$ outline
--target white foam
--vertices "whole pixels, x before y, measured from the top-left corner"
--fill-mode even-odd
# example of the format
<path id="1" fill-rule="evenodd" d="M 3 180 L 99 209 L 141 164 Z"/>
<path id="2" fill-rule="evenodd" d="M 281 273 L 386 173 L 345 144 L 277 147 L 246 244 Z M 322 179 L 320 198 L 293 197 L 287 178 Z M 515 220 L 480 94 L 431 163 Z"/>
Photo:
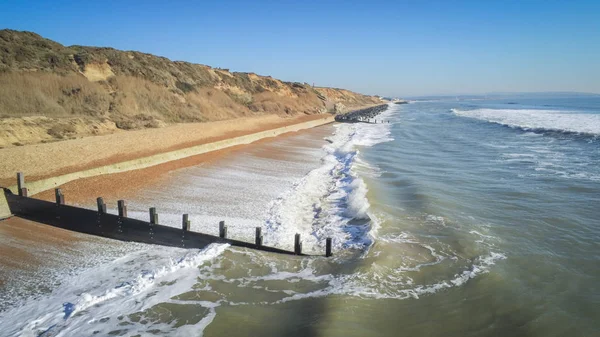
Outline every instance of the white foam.
<path id="1" fill-rule="evenodd" d="M 18 307 L 10 309 L 0 315 L 0 330 L 8 335 L 27 336 L 58 336 L 91 335 L 96 332 L 105 335 L 112 331 L 119 330 L 120 322 L 127 322 L 127 328 L 130 333 L 138 332 L 143 334 L 147 327 L 142 324 L 128 319 L 128 315 L 141 312 L 159 303 L 169 302 L 172 297 L 190 290 L 195 281 L 199 272 L 197 266 L 222 254 L 229 245 L 213 244 L 202 250 L 196 251 L 160 247 L 160 249 L 148 249 L 131 254 L 95 269 L 89 270 L 68 280 L 50 295 L 41 299 L 31 300 Z M 161 324 L 162 328 L 170 331 L 171 327 L 167 324 Z M 207 324 L 208 315 L 201 324 Z M 138 272 L 132 276 L 132 271 Z M 214 303 L 208 307 L 214 308 Z"/>
<path id="2" fill-rule="evenodd" d="M 526 130 L 542 130 L 575 133 L 593 135 L 600 135 L 600 114 L 586 114 L 569 111 L 510 109 L 485 109 L 463 110 L 452 109 L 451 111 L 458 116 L 468 117 L 512 127 L 520 128 Z"/>
<path id="3" fill-rule="evenodd" d="M 265 238 L 265 243 L 290 249 L 293 244 L 292 238 L 295 233 L 303 233 L 303 251 L 322 251 L 325 238 L 332 237 L 334 249 L 354 246 L 359 247 L 368 246 L 371 241 L 367 234 L 368 229 L 363 226 L 349 226 L 350 221 L 358 219 L 369 221 L 369 202 L 367 198 L 368 187 L 358 173 L 355 164 L 366 170 L 377 174 L 377 169 L 358 159 L 360 147 L 370 147 L 380 143 L 394 140 L 390 135 L 390 124 L 337 124 L 333 135 L 327 138 L 329 143 L 323 147 L 325 154 L 321 161 L 321 166 L 311 171 L 290 189 L 271 202 L 266 221 L 268 228 Z M 385 112 L 383 118 L 391 116 L 391 112 Z"/>
<path id="4" fill-rule="evenodd" d="M 370 205 L 366 196 L 368 190 L 365 182 L 361 179 L 355 179 L 349 184 L 350 188 L 350 192 L 348 196 L 348 207 L 346 212 L 349 217 L 361 219 L 369 219 L 367 212 L 370 206 Z"/>

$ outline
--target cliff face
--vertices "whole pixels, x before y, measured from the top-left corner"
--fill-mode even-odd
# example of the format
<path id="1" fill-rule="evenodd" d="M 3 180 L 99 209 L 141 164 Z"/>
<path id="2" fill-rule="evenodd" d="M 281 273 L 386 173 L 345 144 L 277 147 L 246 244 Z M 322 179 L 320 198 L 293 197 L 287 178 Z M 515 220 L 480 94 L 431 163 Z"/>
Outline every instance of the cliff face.
<path id="1" fill-rule="evenodd" d="M 110 48 L 75 46 L 66 47 L 33 33 L 4 30 L 0 32 L 0 147 L 110 132 L 116 129 L 132 129 L 148 127 L 160 127 L 171 123 L 211 121 L 267 114 L 286 116 L 322 113 L 379 103 L 376 97 L 363 95 L 340 89 L 324 88 L 312 88 L 309 84 L 285 82 L 266 76 L 230 71 L 192 63 L 178 61 L 134 51 L 122 51 Z"/>

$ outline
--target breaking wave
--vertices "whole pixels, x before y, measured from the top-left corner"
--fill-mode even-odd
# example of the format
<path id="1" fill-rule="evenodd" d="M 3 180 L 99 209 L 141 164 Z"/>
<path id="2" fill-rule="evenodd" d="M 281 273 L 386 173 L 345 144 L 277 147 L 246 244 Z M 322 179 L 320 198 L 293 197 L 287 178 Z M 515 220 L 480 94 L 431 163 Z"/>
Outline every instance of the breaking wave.
<path id="1" fill-rule="evenodd" d="M 271 203 L 266 220 L 268 230 L 264 240 L 266 244 L 290 248 L 292 244 L 291 239 L 295 233 L 303 233 L 303 248 L 308 251 L 322 251 L 326 237 L 332 237 L 334 249 L 351 248 L 360 249 L 370 245 L 372 241 L 369 234 L 373 219 L 369 215 L 369 202 L 367 198 L 368 187 L 357 171 L 356 165 L 359 161 L 360 147 L 369 147 L 379 143 L 391 141 L 390 124 L 371 124 L 358 123 L 354 124 L 337 124 L 333 135 L 326 140 L 330 143 L 324 146 L 325 155 L 322 159 L 322 165 L 311 171 L 289 190 Z"/>
<path id="2" fill-rule="evenodd" d="M 485 109 L 465 110 L 451 109 L 451 112 L 458 116 L 472 118 L 523 130 L 543 133 L 548 132 L 583 135 L 596 137 L 600 135 L 600 114 L 590 114 L 567 111 L 543 110 L 497 109 Z"/>

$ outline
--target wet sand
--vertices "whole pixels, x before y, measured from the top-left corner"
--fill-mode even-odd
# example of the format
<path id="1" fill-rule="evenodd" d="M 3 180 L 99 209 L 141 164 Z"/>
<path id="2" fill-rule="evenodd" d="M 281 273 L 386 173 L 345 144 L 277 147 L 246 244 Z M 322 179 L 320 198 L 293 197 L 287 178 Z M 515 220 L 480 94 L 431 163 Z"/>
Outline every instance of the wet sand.
<path id="1" fill-rule="evenodd" d="M 265 152 L 260 150 L 262 145 L 276 140 L 280 140 L 308 130 L 302 130 L 260 140 L 250 144 L 236 146 L 165 163 L 147 168 L 120 173 L 104 175 L 76 180 L 60 186 L 63 192 L 67 204 L 88 205 L 93 205 L 97 196 L 102 196 L 107 204 L 116 204 L 117 200 L 132 198 L 138 194 L 144 187 L 151 185 L 160 185 L 162 180 L 168 180 L 168 173 L 180 169 L 200 165 L 206 165 L 232 156 L 241 151 L 251 151 L 268 158 L 275 158 L 283 156 L 286 152 L 273 151 Z M 65 261 L 55 261 L 51 254 L 45 256 L 43 252 L 58 251 L 68 251 L 76 246 L 97 238 L 15 217 L 7 219 L 0 222 L 0 288 L 9 278 L 9 274 L 20 271 L 26 271 L 33 272 L 41 266 L 48 267 Z M 54 191 L 50 190 L 34 195 L 37 199 L 54 201 Z M 236 136 L 230 134 L 226 136 Z"/>

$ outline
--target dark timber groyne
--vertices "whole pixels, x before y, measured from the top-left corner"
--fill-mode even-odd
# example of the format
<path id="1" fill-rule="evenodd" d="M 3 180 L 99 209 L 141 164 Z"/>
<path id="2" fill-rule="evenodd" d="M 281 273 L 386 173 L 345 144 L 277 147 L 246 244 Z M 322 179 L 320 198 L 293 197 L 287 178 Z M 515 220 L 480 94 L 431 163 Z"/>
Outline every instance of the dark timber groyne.
<path id="1" fill-rule="evenodd" d="M 377 123 L 375 117 L 388 108 L 388 104 L 383 104 L 376 106 L 372 107 L 354 111 L 345 114 L 337 115 L 334 120 L 338 122 L 355 123 L 359 122 L 372 123 Z M 383 123 L 383 119 L 378 122 Z"/>
<path id="2" fill-rule="evenodd" d="M 242 247 L 283 254 L 306 256 L 310 255 L 302 253 L 302 244 L 300 234 L 296 234 L 290 241 L 294 240 L 294 251 L 290 251 L 263 245 L 262 227 L 256 227 L 255 243 L 236 240 L 227 238 L 227 227 L 224 221 L 219 222 L 219 236 L 216 236 L 190 231 L 190 223 L 188 214 L 183 214 L 181 228 L 159 225 L 158 214 L 154 207 L 149 209 L 149 221 L 138 220 L 127 217 L 127 206 L 124 200 L 118 200 L 118 214 L 111 214 L 107 212 L 106 205 L 101 197 L 97 198 L 97 210 L 93 210 L 66 205 L 61 189 L 55 189 L 56 202 L 51 202 L 32 198 L 27 196 L 27 188 L 24 187 L 23 176 L 19 173 L 19 194 L 13 194 L 11 190 L 3 187 L 3 192 L 12 215 L 29 220 L 73 231 L 124 241 L 137 242 L 167 246 L 187 248 L 203 248 L 212 243 L 226 243 L 233 246 Z M 327 237 L 325 256 L 331 256 L 331 239 Z"/>

